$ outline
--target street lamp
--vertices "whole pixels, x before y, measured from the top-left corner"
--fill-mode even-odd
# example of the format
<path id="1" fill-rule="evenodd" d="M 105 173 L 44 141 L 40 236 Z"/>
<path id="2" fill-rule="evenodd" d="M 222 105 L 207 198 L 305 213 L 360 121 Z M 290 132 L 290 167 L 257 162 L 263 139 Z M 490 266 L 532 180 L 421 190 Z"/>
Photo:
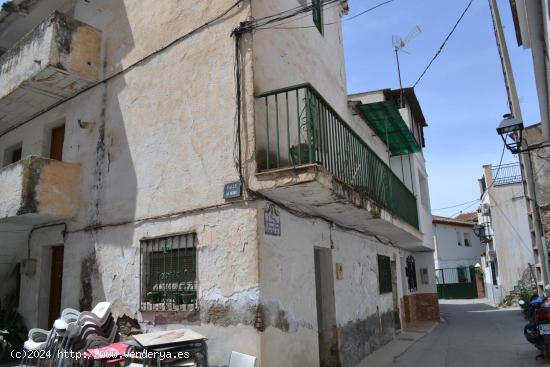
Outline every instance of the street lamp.
<path id="1" fill-rule="evenodd" d="M 503 120 L 496 129 L 498 134 L 500 135 L 504 143 L 509 150 L 514 154 L 522 152 L 520 148 L 522 140 L 522 134 L 524 127 L 523 123 L 514 118 L 511 114 L 505 114 Z"/>
<path id="2" fill-rule="evenodd" d="M 484 226 L 479 224 L 475 224 L 473 228 L 474 235 L 479 238 L 481 238 L 484 233 Z"/>

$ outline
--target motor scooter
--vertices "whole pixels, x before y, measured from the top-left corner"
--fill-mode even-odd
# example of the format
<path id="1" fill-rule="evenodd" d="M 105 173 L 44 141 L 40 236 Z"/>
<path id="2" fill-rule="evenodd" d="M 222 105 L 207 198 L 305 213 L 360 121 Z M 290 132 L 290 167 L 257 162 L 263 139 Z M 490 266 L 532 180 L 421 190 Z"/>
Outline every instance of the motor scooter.
<path id="1" fill-rule="evenodd" d="M 530 299 L 528 312 L 529 320 L 528 324 L 524 327 L 524 334 L 528 342 L 534 345 L 541 353 L 540 357 L 544 357 L 544 359 L 550 361 L 550 297 L 534 295 Z M 523 306 L 526 303 L 520 299 L 519 304 Z M 549 289 L 545 289 L 545 293 L 550 291 L 550 287 Z"/>

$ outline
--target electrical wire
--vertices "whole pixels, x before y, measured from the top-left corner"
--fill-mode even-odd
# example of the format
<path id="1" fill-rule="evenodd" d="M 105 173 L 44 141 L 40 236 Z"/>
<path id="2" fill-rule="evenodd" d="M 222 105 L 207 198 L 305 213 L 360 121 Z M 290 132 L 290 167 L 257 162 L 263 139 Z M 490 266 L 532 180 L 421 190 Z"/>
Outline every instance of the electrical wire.
<path id="1" fill-rule="evenodd" d="M 475 205 L 476 203 L 480 201 L 480 199 L 473 199 L 475 200 L 468 201 L 463 203 L 450 206 L 441 208 L 433 209 L 431 210 L 432 212 L 455 208 L 457 207 L 461 207 L 465 205 L 472 204 L 462 209 L 458 212 L 452 215 L 451 217 L 454 217 L 459 214 Z M 495 185 L 495 183 L 498 178 L 501 168 L 504 155 L 506 147 L 504 144 L 503 147 L 500 158 L 497 170 L 490 185 L 485 189 L 487 190 Z"/>
<path id="2" fill-rule="evenodd" d="M 283 21 L 277 24 L 277 28 L 261 28 L 264 29 L 281 29 L 279 26 L 290 23 L 295 22 L 302 19 L 307 18 L 311 15 L 308 14 L 307 15 L 297 16 L 296 18 L 285 21 Z M 326 10 L 342 5 L 341 4 L 337 2 L 326 6 L 323 3 L 323 8 Z"/>
<path id="3" fill-rule="evenodd" d="M 396 0 L 387 0 L 372 7 L 360 12 L 359 13 L 344 19 L 335 22 L 323 23 L 323 26 L 327 26 L 339 24 L 355 19 L 376 9 L 384 5 L 391 3 Z M 266 27 L 262 27 L 258 28 L 259 30 L 272 29 L 282 29 L 286 30 L 297 29 L 303 29 L 314 28 L 318 27 L 314 25 L 312 26 L 302 26 L 286 27 L 282 27 L 278 26 Z M 278 25 L 285 24 L 282 23 Z"/>
<path id="4" fill-rule="evenodd" d="M 448 35 L 447 36 L 438 50 L 422 73 L 413 85 L 413 89 L 419 83 L 431 66 L 441 53 L 450 38 L 456 29 L 459 24 L 462 20 L 467 12 L 470 8 L 474 0 L 470 0 L 468 4 L 455 24 Z"/>
<path id="5" fill-rule="evenodd" d="M 474 202 L 479 201 L 479 199 L 476 199 L 469 201 L 459 204 L 458 204 L 451 206 L 441 208 L 431 209 L 432 212 L 436 211 L 447 210 L 445 209 L 450 209 L 463 206 L 469 204 L 473 203 Z"/>
<path id="6" fill-rule="evenodd" d="M 180 36 L 168 44 L 142 58 L 123 69 L 95 83 L 94 83 L 73 95 L 57 102 L 33 115 L 29 118 L 1 132 L 0 133 L 0 137 L 1 137 L 27 123 L 67 102 L 72 100 L 100 85 L 104 84 L 113 79 L 130 71 L 148 61 L 157 55 L 163 52 L 177 44 L 216 23 L 230 13 L 234 9 L 241 4 L 245 0 L 237 0 L 234 4 L 218 15 L 196 28 L 185 34 Z"/>
<path id="7" fill-rule="evenodd" d="M 503 145 L 503 149 L 502 150 L 500 159 L 496 173 L 490 185 L 490 186 L 487 187 L 487 190 L 492 187 L 493 187 L 495 183 L 498 178 L 501 168 L 504 155 L 506 147 L 506 145 Z"/>

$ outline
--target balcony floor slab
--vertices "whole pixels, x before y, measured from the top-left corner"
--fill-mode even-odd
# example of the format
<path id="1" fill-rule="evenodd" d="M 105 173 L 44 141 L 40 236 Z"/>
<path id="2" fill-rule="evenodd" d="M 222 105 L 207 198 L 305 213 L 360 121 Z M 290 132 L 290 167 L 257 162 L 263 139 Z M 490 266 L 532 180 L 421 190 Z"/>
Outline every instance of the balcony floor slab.
<path id="1" fill-rule="evenodd" d="M 325 218 L 341 226 L 369 234 L 382 236 L 409 249 L 423 249 L 422 242 L 423 233 L 418 230 L 374 202 L 366 198 L 357 191 L 342 183 L 327 171 L 315 164 L 269 171 L 256 174 L 258 191 L 270 199 L 291 208 L 316 216 Z"/>

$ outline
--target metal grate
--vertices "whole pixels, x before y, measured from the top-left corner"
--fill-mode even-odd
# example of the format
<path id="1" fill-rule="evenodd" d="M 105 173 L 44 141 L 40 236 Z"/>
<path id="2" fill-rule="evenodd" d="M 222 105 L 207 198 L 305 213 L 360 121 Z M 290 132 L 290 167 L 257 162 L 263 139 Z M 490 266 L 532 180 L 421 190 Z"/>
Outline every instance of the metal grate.
<path id="1" fill-rule="evenodd" d="M 140 244 L 141 281 L 140 304 L 140 311 L 178 311 L 195 310 L 197 306 L 196 233 L 181 234 L 142 240 Z"/>
<path id="2" fill-rule="evenodd" d="M 509 164 L 505 164 L 498 166 L 492 166 L 492 174 L 494 182 L 493 185 L 496 186 L 509 184 L 520 183 L 522 182 L 522 178 L 521 169 L 519 163 L 513 163 Z"/>

